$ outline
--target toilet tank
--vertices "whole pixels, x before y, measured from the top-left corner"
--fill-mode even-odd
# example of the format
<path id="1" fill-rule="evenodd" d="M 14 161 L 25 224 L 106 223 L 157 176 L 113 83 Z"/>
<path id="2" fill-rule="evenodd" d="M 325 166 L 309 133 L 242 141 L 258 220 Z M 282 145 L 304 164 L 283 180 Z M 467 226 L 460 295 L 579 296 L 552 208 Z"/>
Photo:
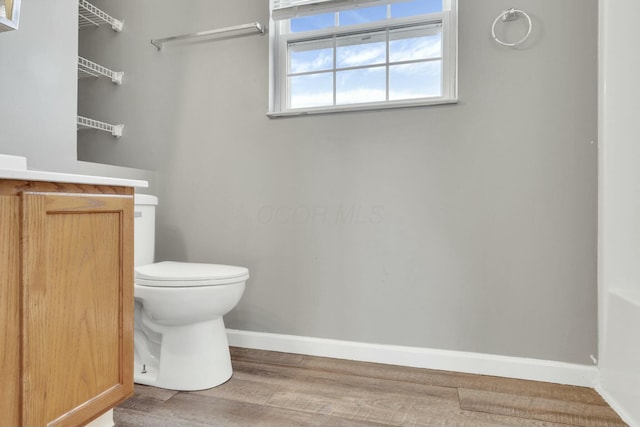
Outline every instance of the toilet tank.
<path id="1" fill-rule="evenodd" d="M 134 202 L 135 206 L 134 213 L 134 265 L 139 266 L 154 263 L 155 238 L 155 210 L 158 203 L 157 197 L 151 195 L 141 194 L 135 194 Z"/>

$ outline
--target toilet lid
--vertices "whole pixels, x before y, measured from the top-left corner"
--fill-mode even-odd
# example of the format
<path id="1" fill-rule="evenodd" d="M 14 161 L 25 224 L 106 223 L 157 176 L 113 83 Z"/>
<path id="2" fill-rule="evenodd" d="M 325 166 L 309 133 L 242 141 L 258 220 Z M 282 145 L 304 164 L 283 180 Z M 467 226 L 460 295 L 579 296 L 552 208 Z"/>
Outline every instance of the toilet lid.
<path id="1" fill-rule="evenodd" d="M 135 268 L 136 278 L 135 282 L 139 285 L 150 286 L 178 287 L 183 286 L 208 286 L 234 283 L 244 281 L 249 278 L 249 272 L 247 268 L 243 267 L 215 264 L 171 262 L 167 261 L 141 266 Z"/>

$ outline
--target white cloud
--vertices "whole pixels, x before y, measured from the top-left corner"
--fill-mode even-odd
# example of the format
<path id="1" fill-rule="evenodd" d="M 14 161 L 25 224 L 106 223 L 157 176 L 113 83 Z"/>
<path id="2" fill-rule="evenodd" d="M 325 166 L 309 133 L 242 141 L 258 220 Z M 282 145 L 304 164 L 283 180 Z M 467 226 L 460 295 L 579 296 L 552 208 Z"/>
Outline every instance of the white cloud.
<path id="1" fill-rule="evenodd" d="M 316 71 L 330 69 L 333 65 L 333 58 L 332 49 L 319 49 L 321 50 L 309 51 L 302 53 L 292 53 L 290 67 L 292 73 L 301 73 L 311 71 Z"/>
<path id="2" fill-rule="evenodd" d="M 386 49 L 385 43 L 372 43 L 372 44 L 352 46 L 339 46 L 337 52 L 337 67 L 347 67 L 385 63 Z"/>
<path id="3" fill-rule="evenodd" d="M 441 56 L 441 42 L 440 38 L 430 37 L 417 38 L 400 40 L 394 40 L 390 41 L 390 60 L 395 62 L 419 59 L 433 58 Z"/>

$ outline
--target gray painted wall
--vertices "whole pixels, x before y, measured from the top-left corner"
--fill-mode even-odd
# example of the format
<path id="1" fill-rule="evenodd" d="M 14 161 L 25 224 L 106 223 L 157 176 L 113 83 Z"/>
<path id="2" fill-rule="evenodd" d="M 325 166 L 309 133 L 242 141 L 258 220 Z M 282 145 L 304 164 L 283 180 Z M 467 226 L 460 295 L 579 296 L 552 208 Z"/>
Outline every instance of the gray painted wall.
<path id="1" fill-rule="evenodd" d="M 81 107 L 129 118 L 127 137 L 114 150 L 97 140 L 81 144 L 80 158 L 129 166 L 159 169 L 158 258 L 249 266 L 252 275 L 242 302 L 225 320 L 230 328 L 378 343 L 471 351 L 584 363 L 596 352 L 596 180 L 597 12 L 596 0 L 460 0 L 459 104 L 446 106 L 268 120 L 268 38 L 256 36 L 168 47 L 160 54 L 147 41 L 154 38 L 268 19 L 268 1 L 184 1 L 178 11 L 169 0 L 109 0 L 104 7 L 125 18 L 127 29 L 116 38 L 95 33 L 80 49 L 129 70 L 126 84 L 116 92 L 93 87 L 106 100 L 99 105 L 84 98 Z M 529 11 L 535 26 L 531 42 L 523 49 L 505 49 L 492 42 L 489 29 L 495 16 L 509 6 Z"/>
<path id="2" fill-rule="evenodd" d="M 19 30 L 0 33 L 0 114 L 0 153 L 28 156 L 29 166 L 44 169 L 59 170 L 72 166 L 76 159 L 75 135 L 76 131 L 76 93 L 77 29 L 77 2 L 70 0 L 51 1 L 41 0 L 22 1 Z"/>
<path id="3" fill-rule="evenodd" d="M 32 169 L 148 180 L 153 187 L 155 172 L 82 162 L 77 162 L 76 122 L 77 110 L 78 0 L 31 0 L 22 2 L 19 30 L 0 33 L 0 153 L 24 156 L 28 158 L 28 167 Z M 109 143 L 114 144 L 113 138 Z"/>

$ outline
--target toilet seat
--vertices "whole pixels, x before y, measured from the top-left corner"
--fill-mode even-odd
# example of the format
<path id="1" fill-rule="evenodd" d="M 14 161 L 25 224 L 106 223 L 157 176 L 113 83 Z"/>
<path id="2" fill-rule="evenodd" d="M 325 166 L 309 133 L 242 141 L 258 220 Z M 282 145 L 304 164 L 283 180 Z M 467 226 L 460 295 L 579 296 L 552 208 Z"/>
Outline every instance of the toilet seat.
<path id="1" fill-rule="evenodd" d="M 189 287 L 222 285 L 246 281 L 249 277 L 249 273 L 247 268 L 234 266 L 215 264 L 193 263 L 174 262 L 167 261 L 146 265 L 135 268 L 135 285 L 154 287 Z"/>

